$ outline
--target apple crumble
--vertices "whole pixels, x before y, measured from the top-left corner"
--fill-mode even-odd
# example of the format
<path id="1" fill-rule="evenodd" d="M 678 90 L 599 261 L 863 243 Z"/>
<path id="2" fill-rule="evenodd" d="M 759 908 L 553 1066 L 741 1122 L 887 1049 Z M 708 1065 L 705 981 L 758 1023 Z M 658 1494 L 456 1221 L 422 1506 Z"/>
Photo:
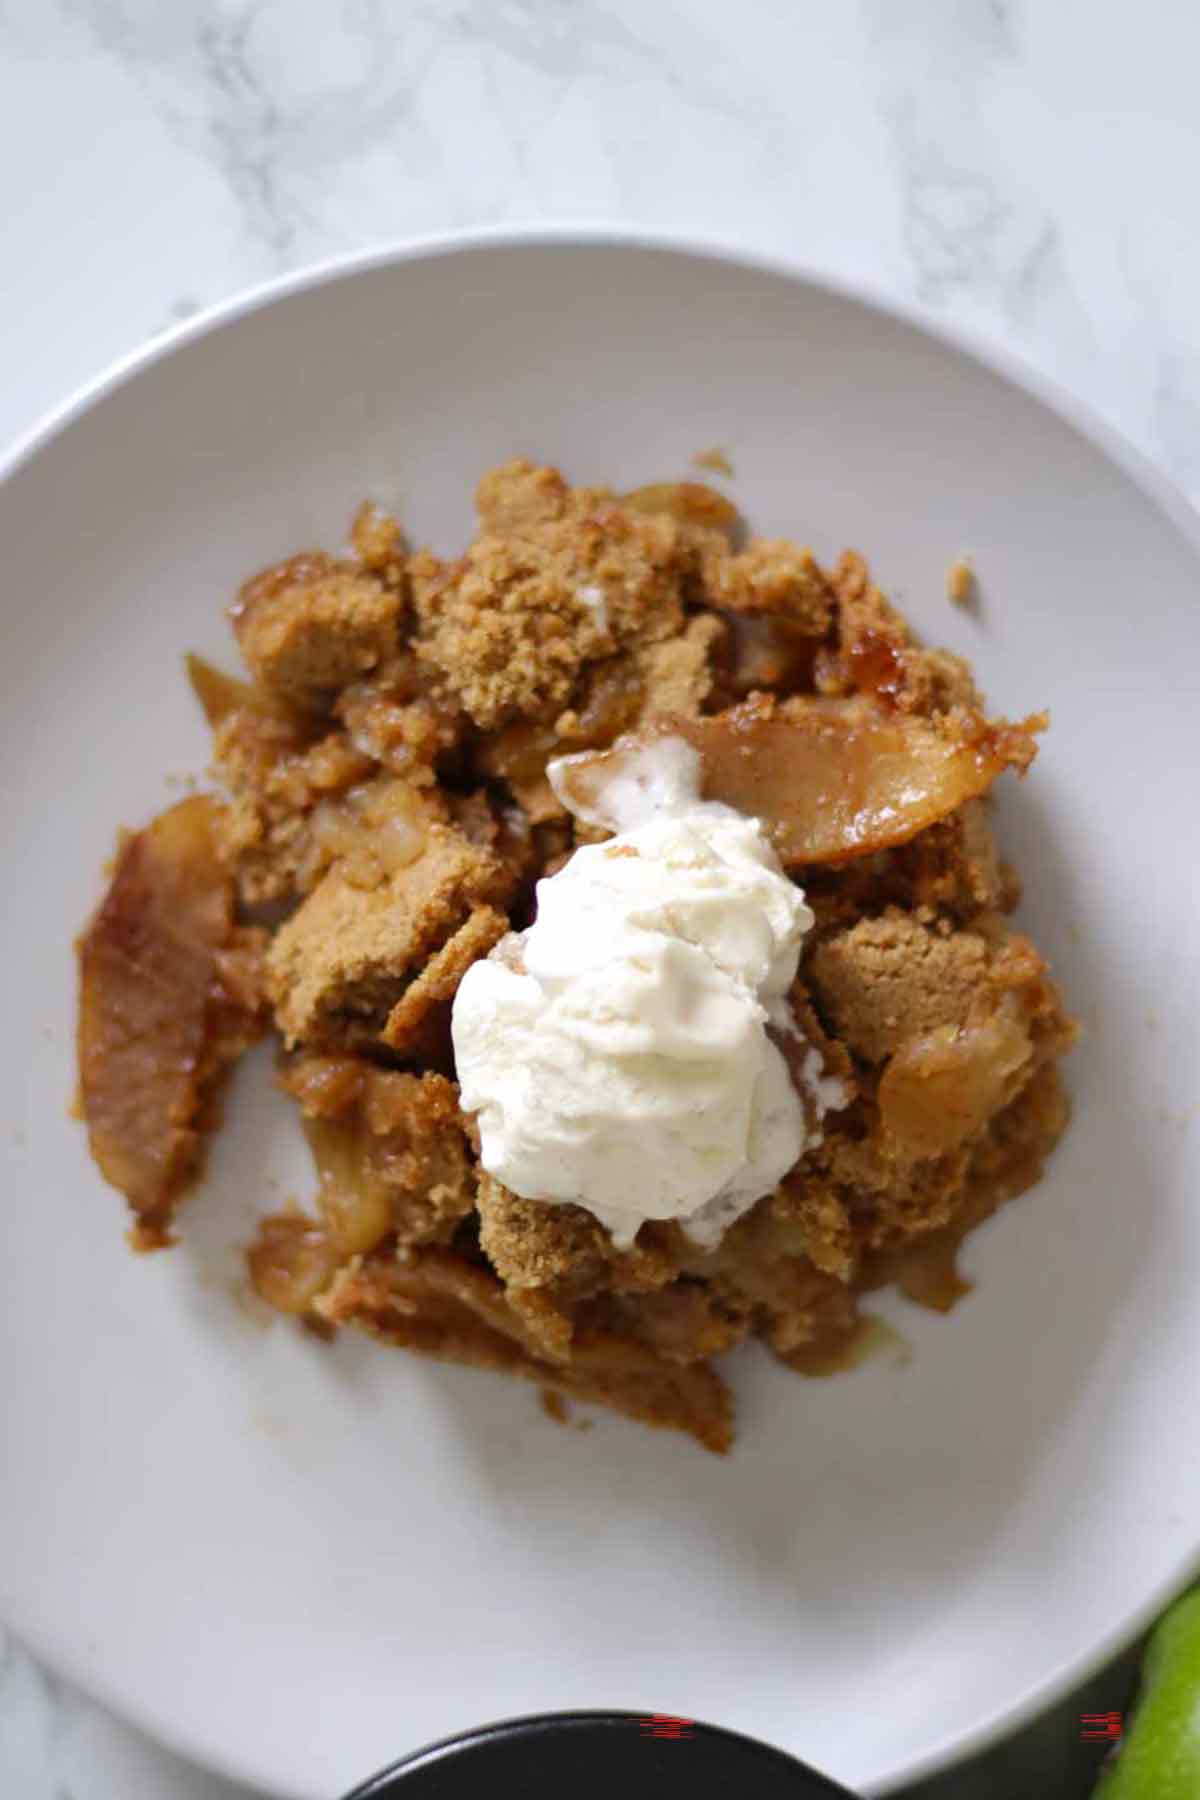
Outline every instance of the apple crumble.
<path id="1" fill-rule="evenodd" d="M 217 792 L 188 797 L 119 845 L 109 892 L 80 940 L 80 1097 L 96 1164 L 130 1202 L 135 1248 L 165 1247 L 218 1115 L 222 1082 L 243 1049 L 269 1030 L 278 1040 L 279 1087 L 297 1103 L 317 1173 L 313 1210 L 268 1213 L 247 1253 L 250 1282 L 268 1304 L 322 1331 L 352 1325 L 389 1344 L 528 1377 L 545 1393 L 596 1401 L 724 1452 L 732 1438 L 732 1399 L 714 1361 L 749 1337 L 801 1372 L 847 1360 L 870 1326 L 861 1297 L 885 1283 L 940 1309 L 964 1290 L 954 1260 L 964 1234 L 1035 1181 L 1068 1116 L 1057 1065 L 1075 1033 L 1037 948 L 1009 923 L 1019 884 L 993 843 L 988 793 L 1001 772 L 1028 770 L 1046 718 L 989 719 L 965 662 L 919 644 L 853 550 L 827 569 L 793 541 L 747 537 L 731 502 L 698 483 L 657 484 L 626 494 L 568 486 L 556 470 L 517 460 L 487 474 L 478 487 L 478 534 L 457 559 L 411 549 L 397 520 L 371 504 L 359 509 L 344 553 L 300 552 L 247 581 L 230 611 L 248 680 L 189 658 L 190 679 L 213 732 Z M 650 924 L 670 980 L 695 980 L 662 1030 L 726 1031 L 746 1093 L 738 1130 L 754 1138 L 756 1186 L 711 1175 L 719 1214 L 655 1203 L 651 1179 L 672 1182 L 671 1142 L 702 1183 L 708 1148 L 661 1133 L 639 1192 L 638 1137 L 589 1146 L 589 1168 L 601 1183 L 629 1152 L 629 1229 L 615 1227 L 569 1160 L 578 1117 L 557 1143 L 559 1181 L 525 1193 L 495 1146 L 513 1124 L 516 1073 L 480 1094 L 479 1045 L 497 1041 L 496 994 L 520 1000 L 521 1046 L 545 1023 L 535 955 L 554 917 L 571 937 L 573 895 L 589 870 L 599 937 L 622 906 L 629 931 L 647 932 L 650 834 L 618 830 L 604 803 L 664 743 L 694 771 L 695 794 Z M 733 969 L 704 820 L 720 823 L 742 895 L 781 896 L 768 955 L 756 934 L 733 933 L 759 987 Z M 737 1097 L 724 1079 L 687 1089 L 697 1124 Z M 605 1032 L 636 1030 L 613 997 L 611 1018 L 577 1024 L 589 1056 Z M 765 1124 L 746 1059 L 747 1033 L 775 1099 Z M 570 1108 L 576 1063 L 550 1056 L 548 1085 Z M 674 882 L 693 883 L 691 938 L 666 942 L 686 908 Z M 689 1082 L 701 1052 L 675 1045 Z M 541 1142 L 515 1168 L 546 1169 Z"/>

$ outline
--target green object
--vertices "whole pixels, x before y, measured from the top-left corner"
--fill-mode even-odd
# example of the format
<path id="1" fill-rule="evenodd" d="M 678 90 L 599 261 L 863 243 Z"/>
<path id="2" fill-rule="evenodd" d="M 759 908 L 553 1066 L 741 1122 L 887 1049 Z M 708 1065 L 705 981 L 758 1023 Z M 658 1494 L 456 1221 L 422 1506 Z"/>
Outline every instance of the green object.
<path id="1" fill-rule="evenodd" d="M 1104 1769 L 1092 1800 L 1200 1800 L 1200 1591 L 1198 1587 L 1174 1605 L 1162 1619 L 1152 1635 L 1143 1664 L 1141 1688 L 1133 1721 L 1113 1762 Z"/>

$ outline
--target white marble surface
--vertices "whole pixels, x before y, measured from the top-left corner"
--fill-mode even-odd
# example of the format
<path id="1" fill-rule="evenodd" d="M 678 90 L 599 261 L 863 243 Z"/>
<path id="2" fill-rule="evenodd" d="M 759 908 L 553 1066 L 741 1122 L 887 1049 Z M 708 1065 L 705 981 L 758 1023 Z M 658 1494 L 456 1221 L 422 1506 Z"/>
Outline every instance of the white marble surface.
<path id="1" fill-rule="evenodd" d="M 240 286 L 328 255 L 431 229 L 529 219 L 631 221 L 739 239 L 875 285 L 1008 344 L 1093 403 L 1200 501 L 1200 216 L 1195 201 L 1200 129 L 1194 102 L 1200 15 L 1173 0 L 1097 6 L 1084 0 L 610 0 L 0 0 L 0 216 L 5 222 L 0 314 L 0 441 L 14 436 L 111 359 Z M 49 1678 L 0 1633 L 0 1795 L 30 1800 L 236 1800 L 233 1788 L 182 1766 Z M 1011 1772 L 976 1787 L 978 1795 L 1014 1792 Z"/>

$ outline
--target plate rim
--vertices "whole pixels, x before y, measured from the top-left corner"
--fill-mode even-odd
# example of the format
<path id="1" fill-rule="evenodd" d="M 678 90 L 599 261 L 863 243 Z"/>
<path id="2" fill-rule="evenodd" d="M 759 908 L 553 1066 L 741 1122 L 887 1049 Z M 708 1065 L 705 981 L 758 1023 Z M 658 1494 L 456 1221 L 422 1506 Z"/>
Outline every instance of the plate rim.
<path id="1" fill-rule="evenodd" d="M 1027 358 L 978 327 L 946 319 L 927 307 L 897 296 L 867 280 L 829 271 L 788 253 L 767 251 L 739 237 L 601 220 L 556 222 L 530 220 L 405 235 L 364 248 L 307 262 L 295 270 L 244 286 L 113 360 L 51 408 L 0 452 L 0 485 L 4 485 L 104 399 L 186 347 L 288 298 L 388 268 L 483 251 L 531 249 L 645 251 L 772 276 L 893 320 L 988 371 L 1043 406 L 1118 469 L 1178 532 L 1200 563 L 1200 512 L 1182 488 L 1099 409 Z M 943 1735 L 926 1753 L 898 1766 L 870 1788 L 877 1800 L 979 1754 L 1031 1723 L 1128 1648 L 1186 1585 L 1200 1575 L 1200 1528 L 1193 1547 L 1139 1605 L 1121 1616 L 1089 1651 L 1063 1659 L 1050 1677 L 1025 1686 L 1016 1697 L 969 1727 Z M 30 1627 L 8 1618 L 1 1621 L 39 1662 L 64 1677 L 95 1702 L 176 1755 L 254 1793 L 269 1794 L 259 1779 L 215 1745 L 139 1703 Z"/>

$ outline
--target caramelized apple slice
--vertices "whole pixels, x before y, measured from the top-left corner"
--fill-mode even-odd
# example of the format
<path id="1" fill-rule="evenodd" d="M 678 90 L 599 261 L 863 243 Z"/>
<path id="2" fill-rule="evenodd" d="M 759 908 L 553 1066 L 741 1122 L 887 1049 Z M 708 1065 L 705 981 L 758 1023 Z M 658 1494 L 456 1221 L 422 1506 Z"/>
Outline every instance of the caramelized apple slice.
<path id="1" fill-rule="evenodd" d="M 204 711 L 209 725 L 215 730 L 230 713 L 243 708 L 259 712 L 272 711 L 266 696 L 259 689 L 242 679 L 228 674 L 196 653 L 189 652 L 184 659 L 189 682 Z"/>
<path id="2" fill-rule="evenodd" d="M 932 721 L 882 709 L 865 700 L 792 699 L 777 706 L 768 698 L 758 696 L 721 715 L 669 721 L 663 734 L 684 738 L 700 755 L 702 793 L 763 821 L 785 866 L 835 864 L 900 845 L 986 791 L 1006 767 L 1024 772 L 1036 753 L 1035 733 L 1046 726 L 1043 714 L 1017 724 L 987 721 L 979 714 L 949 714 Z M 640 744 L 622 739 L 609 751 L 563 759 L 558 790 L 574 812 L 593 815 L 603 812 L 603 791 Z"/>
<path id="3" fill-rule="evenodd" d="M 209 796 L 193 796 L 173 807 L 122 844 L 108 894 L 79 943 L 80 989 L 78 1052 L 82 1107 L 95 1159 L 106 1179 L 125 1194 L 136 1216 L 132 1240 L 140 1250 L 165 1246 L 175 1203 L 200 1157 L 205 1106 L 221 1073 L 260 1032 L 259 936 L 234 926 L 232 882 L 218 859 L 216 832 L 220 802 Z"/>
<path id="4" fill-rule="evenodd" d="M 941 1025 L 905 1039 L 891 1057 L 879 1082 L 878 1103 L 882 1127 L 890 1149 L 905 1161 L 945 1155 L 973 1136 L 1012 1100 L 1032 1071 L 1033 1045 L 1029 1033 L 1010 1004 L 982 1020 L 959 1025 Z"/>

